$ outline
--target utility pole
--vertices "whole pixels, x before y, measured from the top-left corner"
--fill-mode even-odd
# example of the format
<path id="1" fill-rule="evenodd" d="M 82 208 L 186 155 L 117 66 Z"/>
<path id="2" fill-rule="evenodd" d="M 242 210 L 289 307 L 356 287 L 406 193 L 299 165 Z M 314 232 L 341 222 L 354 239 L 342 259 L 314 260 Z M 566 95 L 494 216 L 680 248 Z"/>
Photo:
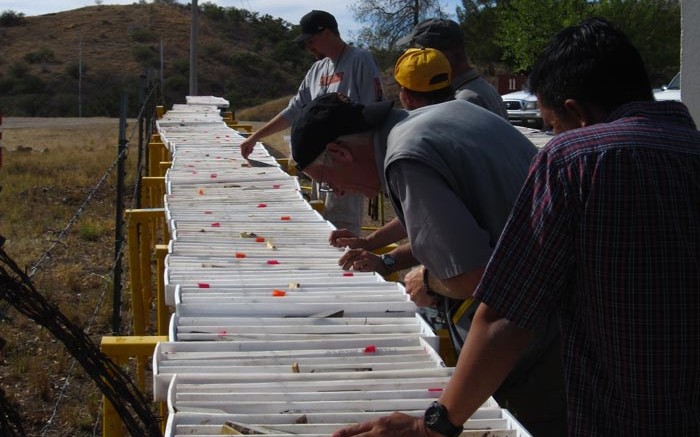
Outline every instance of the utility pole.
<path id="1" fill-rule="evenodd" d="M 82 118 L 82 69 L 83 71 L 82 64 L 82 48 L 83 42 L 81 34 L 79 44 L 79 55 L 78 78 L 78 116 Z"/>
<path id="2" fill-rule="evenodd" d="M 191 5 L 191 30 L 190 53 L 190 66 L 189 89 L 189 95 L 194 96 L 198 95 L 197 84 L 197 48 L 198 26 L 198 0 L 192 0 Z"/>

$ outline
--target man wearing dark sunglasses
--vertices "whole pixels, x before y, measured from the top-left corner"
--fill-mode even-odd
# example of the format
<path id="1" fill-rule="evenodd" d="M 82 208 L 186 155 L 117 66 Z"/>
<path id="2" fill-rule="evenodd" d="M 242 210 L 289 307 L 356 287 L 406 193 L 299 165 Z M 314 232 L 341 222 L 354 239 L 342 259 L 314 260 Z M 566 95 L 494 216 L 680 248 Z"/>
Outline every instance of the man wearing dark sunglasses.
<path id="1" fill-rule="evenodd" d="M 241 145 L 241 153 L 244 158 L 248 158 L 257 142 L 263 138 L 290 127 L 303 107 L 317 97 L 332 92 L 341 92 L 355 102 L 366 104 L 383 100 L 383 89 L 377 64 L 369 52 L 345 43 L 340 35 L 336 19 L 329 12 L 314 10 L 303 16 L 300 22 L 301 34 L 293 40 L 315 56 L 317 60 L 308 71 L 300 86 L 297 94 L 290 100 L 289 105 L 261 128 L 246 139 Z M 364 200 L 361 195 L 354 194 L 340 198 L 329 191 L 326 196 L 326 204 L 324 216 L 338 228 L 346 228 L 358 235 L 360 234 L 364 208 Z"/>

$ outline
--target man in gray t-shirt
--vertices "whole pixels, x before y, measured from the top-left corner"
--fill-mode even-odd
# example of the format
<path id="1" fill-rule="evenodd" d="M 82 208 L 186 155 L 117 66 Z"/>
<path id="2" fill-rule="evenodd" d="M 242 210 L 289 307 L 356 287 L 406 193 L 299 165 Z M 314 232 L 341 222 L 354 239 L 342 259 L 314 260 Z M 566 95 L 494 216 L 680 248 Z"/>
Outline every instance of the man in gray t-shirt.
<path id="1" fill-rule="evenodd" d="M 330 94 L 316 99 L 304 109 L 292 127 L 292 153 L 299 169 L 315 180 L 329 184 L 337 194 L 356 192 L 371 198 L 383 190 L 388 193 L 399 218 L 407 231 L 413 254 L 424 266 L 426 287 L 451 298 L 463 300 L 471 298 L 527 174 L 530 162 L 536 151 L 532 143 L 507 121 L 480 107 L 461 100 L 454 100 L 409 111 L 391 109 L 390 102 L 359 106 L 340 94 Z M 540 422 L 565 424 L 563 378 L 559 361 L 551 362 L 542 359 L 544 352 L 558 358 L 557 325 L 546 321 L 538 331 L 532 347 L 494 396 L 516 415 L 527 426 Z M 547 399 L 541 405 L 536 399 Z M 542 387 L 542 378 L 549 386 Z"/>
<path id="2" fill-rule="evenodd" d="M 240 147 L 242 156 L 247 158 L 260 139 L 290 127 L 302 108 L 316 97 L 331 92 L 341 92 L 356 102 L 365 104 L 383 100 L 383 91 L 378 66 L 369 51 L 345 43 L 340 36 L 336 20 L 329 12 L 314 10 L 303 16 L 300 22 L 301 34 L 294 41 L 301 44 L 318 59 L 311 67 L 300 85 L 297 93 L 290 101 L 287 107 L 243 142 Z M 347 228 L 356 234 L 360 234 L 364 210 L 364 200 L 360 195 L 355 195 L 339 198 L 332 193 L 327 193 L 324 217 L 340 229 Z"/>

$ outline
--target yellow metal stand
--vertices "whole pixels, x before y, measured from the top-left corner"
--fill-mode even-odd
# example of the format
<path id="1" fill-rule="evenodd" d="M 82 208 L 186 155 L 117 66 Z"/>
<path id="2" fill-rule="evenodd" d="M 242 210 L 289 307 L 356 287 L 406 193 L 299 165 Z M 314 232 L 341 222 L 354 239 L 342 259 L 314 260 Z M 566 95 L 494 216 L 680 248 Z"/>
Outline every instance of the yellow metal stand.
<path id="1" fill-rule="evenodd" d="M 144 361 L 153 355 L 154 350 L 157 343 L 169 341 L 167 336 L 135 336 L 121 337 L 107 336 L 102 338 L 101 345 L 101 351 L 114 362 L 120 365 L 126 365 L 132 357 Z M 120 418 L 110 401 L 105 397 L 103 397 L 103 437 L 123 437 L 126 431 Z M 161 429 L 164 430 L 167 416 L 167 407 L 164 403 L 160 403 L 161 418 Z"/>

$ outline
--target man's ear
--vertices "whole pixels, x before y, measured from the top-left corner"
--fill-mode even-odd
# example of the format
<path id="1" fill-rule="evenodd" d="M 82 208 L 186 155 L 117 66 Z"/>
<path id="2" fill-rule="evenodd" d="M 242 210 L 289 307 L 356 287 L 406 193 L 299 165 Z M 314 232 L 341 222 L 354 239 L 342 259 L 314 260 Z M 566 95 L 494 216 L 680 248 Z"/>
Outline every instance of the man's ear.
<path id="1" fill-rule="evenodd" d="M 327 144 L 326 150 L 332 157 L 335 162 L 340 162 L 345 163 L 353 161 L 352 153 L 350 151 L 342 142 L 332 142 Z"/>
<path id="2" fill-rule="evenodd" d="M 575 99 L 566 99 L 564 102 L 564 106 L 571 120 L 576 123 L 579 127 L 586 127 L 601 122 L 604 117 L 600 111 Z"/>

